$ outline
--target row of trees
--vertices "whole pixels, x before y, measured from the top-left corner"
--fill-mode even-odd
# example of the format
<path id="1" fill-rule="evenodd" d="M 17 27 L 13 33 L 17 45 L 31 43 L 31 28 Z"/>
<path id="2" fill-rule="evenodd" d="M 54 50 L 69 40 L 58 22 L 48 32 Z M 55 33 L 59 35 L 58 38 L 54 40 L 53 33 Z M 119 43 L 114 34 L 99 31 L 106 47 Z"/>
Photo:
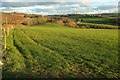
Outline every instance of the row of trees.
<path id="1" fill-rule="evenodd" d="M 43 17 L 42 15 L 38 15 L 30 14 L 25 14 L 24 17 L 34 18 Z"/>
<path id="2" fill-rule="evenodd" d="M 47 22 L 47 18 L 43 17 L 40 17 L 36 18 L 31 18 L 22 22 L 21 24 L 29 26 L 40 24 L 45 23 Z"/>
<path id="3" fill-rule="evenodd" d="M 76 28 L 78 27 L 74 21 L 69 18 L 63 17 L 52 17 L 48 19 L 47 22 L 59 24 L 65 26 Z"/>

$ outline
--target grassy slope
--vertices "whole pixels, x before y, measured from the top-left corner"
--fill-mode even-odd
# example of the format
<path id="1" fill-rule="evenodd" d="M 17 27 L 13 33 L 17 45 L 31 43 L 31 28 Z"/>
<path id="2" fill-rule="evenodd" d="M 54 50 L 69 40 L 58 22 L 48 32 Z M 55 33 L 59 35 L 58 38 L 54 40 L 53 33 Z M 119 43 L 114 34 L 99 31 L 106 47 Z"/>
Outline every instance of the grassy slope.
<path id="1" fill-rule="evenodd" d="M 109 24 L 110 20 L 111 19 L 116 18 L 118 17 L 113 17 L 108 16 L 104 17 L 83 17 L 84 20 L 89 23 L 105 23 L 105 25 L 107 21 Z"/>
<path id="2" fill-rule="evenodd" d="M 91 17 L 83 16 L 79 17 L 80 21 L 82 19 L 86 22 L 84 23 L 80 23 L 80 25 L 93 25 L 98 24 L 99 26 L 110 27 L 108 26 L 112 27 L 119 28 L 117 23 L 116 23 L 112 20 L 110 20 L 118 17 L 118 15 L 116 14 L 111 14 L 113 15 L 109 15 L 98 17 Z M 75 21 L 77 18 L 78 20 L 78 17 L 74 17 L 76 18 L 72 17 L 74 18 L 69 17 Z"/>
<path id="3" fill-rule="evenodd" d="M 82 26 L 88 25 L 91 26 L 98 25 L 100 27 L 101 26 L 109 28 L 109 27 L 118 28 L 120 27 L 118 26 L 111 25 L 105 24 L 101 24 L 89 23 L 84 23 L 80 22 L 82 23 L 77 23 L 77 25 Z"/>
<path id="4" fill-rule="evenodd" d="M 79 21 L 80 20 L 82 19 L 86 22 L 84 23 L 78 23 L 79 26 L 82 26 L 87 25 L 92 26 L 98 24 L 98 26 L 106 27 L 110 28 L 108 27 L 119 28 L 120 28 L 117 23 L 116 23 L 110 20 L 118 17 L 118 15 L 116 14 L 112 14 L 114 15 L 110 15 L 98 17 L 91 17 L 83 16 L 79 17 Z M 71 17 L 73 18 L 69 17 L 75 21 L 77 18 L 78 20 L 78 17 Z"/>
<path id="5" fill-rule="evenodd" d="M 81 16 L 83 17 L 79 17 L 79 19 L 84 19 L 85 22 L 88 23 L 101 24 L 115 25 L 116 26 L 118 24 L 113 23 L 112 24 L 110 19 L 117 18 L 119 16 L 116 14 L 112 14 L 114 15 L 110 15 L 98 17 L 91 17 L 83 16 L 85 17 Z M 78 17 L 74 17 L 76 18 L 72 17 L 74 18 L 69 17 L 74 20 L 78 19 Z"/>
<path id="6" fill-rule="evenodd" d="M 3 74 L 3 78 L 6 77 L 27 77 L 25 76 L 34 77 L 63 77 L 108 77 L 110 78 L 119 76 L 117 68 L 118 64 L 117 62 L 118 60 L 118 56 L 117 58 L 118 52 L 118 34 L 117 36 L 118 32 L 117 30 L 97 29 L 75 29 L 67 27 L 60 26 L 55 24 L 44 24 L 42 25 L 35 26 L 28 28 L 29 27 L 23 28 L 17 28 L 13 30 L 7 39 L 7 50 L 5 54 L 3 54 L 4 65 L 3 68 L 4 69 Z"/>

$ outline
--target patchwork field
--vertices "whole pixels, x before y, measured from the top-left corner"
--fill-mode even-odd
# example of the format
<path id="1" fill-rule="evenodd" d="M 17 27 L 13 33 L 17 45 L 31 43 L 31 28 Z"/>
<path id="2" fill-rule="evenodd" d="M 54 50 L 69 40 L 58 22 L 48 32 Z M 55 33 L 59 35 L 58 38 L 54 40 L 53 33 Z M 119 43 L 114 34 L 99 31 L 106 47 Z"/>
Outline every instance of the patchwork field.
<path id="1" fill-rule="evenodd" d="M 47 24 L 36 25 L 31 27 L 14 28 L 10 33 L 10 34 L 7 38 L 7 48 L 4 54 L 3 55 L 3 63 L 4 61 L 3 70 L 3 78 L 24 78 L 28 77 L 47 78 L 104 78 L 102 77 L 111 78 L 116 78 L 120 77 L 120 75 L 118 69 L 118 30 L 116 29 L 76 29 L 68 27 L 60 26 L 61 25 L 47 23 Z"/>
<path id="2" fill-rule="evenodd" d="M 105 24 L 101 24 L 89 23 L 84 23 L 80 22 L 82 23 L 77 23 L 77 25 L 82 26 L 88 26 L 88 28 L 93 28 L 98 29 L 96 28 L 103 29 L 115 29 L 120 28 L 120 26 L 117 26 Z"/>

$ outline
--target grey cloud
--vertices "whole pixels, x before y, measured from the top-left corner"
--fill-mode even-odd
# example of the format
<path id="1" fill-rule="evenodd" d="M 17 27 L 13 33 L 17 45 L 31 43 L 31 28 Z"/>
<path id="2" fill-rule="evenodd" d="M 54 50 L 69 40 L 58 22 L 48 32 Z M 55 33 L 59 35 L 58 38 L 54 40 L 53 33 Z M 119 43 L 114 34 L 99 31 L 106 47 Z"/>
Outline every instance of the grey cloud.
<path id="1" fill-rule="evenodd" d="M 101 6 L 100 6 L 96 8 L 93 9 L 95 10 L 108 10 L 118 8 L 118 6 L 116 5 L 103 5 Z"/>
<path id="2" fill-rule="evenodd" d="M 50 5 L 59 4 L 56 2 L 2 2 L 2 7 L 25 7 L 37 5 Z"/>
<path id="3" fill-rule="evenodd" d="M 78 3 L 74 2 L 73 3 L 69 2 L 63 2 L 65 3 L 59 2 L 36 2 L 38 3 L 34 2 L 16 2 L 12 3 L 14 2 L 8 3 L 9 2 L 5 3 L 4 4 L 3 6 L 7 9 L 3 9 L 3 11 L 7 12 L 8 11 L 14 12 L 12 11 L 27 13 L 32 12 L 34 14 L 48 15 L 61 14 L 68 14 L 79 13 L 77 14 L 82 13 L 80 14 L 84 13 L 82 14 L 94 13 L 103 12 L 107 9 L 108 10 L 116 8 L 114 9 L 116 9 L 117 5 L 116 7 L 115 5 L 110 7 L 110 5 L 100 6 L 97 7 L 96 5 L 94 9 L 93 6 L 90 5 L 94 3 L 88 3 L 76 2 Z M 110 10 L 112 11 L 110 12 L 115 12 L 115 10 Z"/>
<path id="4" fill-rule="evenodd" d="M 25 7 L 37 5 L 54 5 L 58 4 L 62 6 L 69 5 L 69 6 L 73 6 L 77 4 L 78 5 L 82 7 L 87 7 L 92 5 L 89 3 L 75 2 L 63 2 L 65 3 L 59 2 L 2 2 L 2 6 L 5 7 Z"/>
<path id="5" fill-rule="evenodd" d="M 31 11 L 40 12 L 56 12 L 56 10 L 52 9 L 34 9 Z"/>
<path id="6" fill-rule="evenodd" d="M 83 0 L 85 1 L 81 0 L 4 0 L 4 2 L 36 2 L 34 1 L 39 2 L 119 2 L 119 0 Z"/>

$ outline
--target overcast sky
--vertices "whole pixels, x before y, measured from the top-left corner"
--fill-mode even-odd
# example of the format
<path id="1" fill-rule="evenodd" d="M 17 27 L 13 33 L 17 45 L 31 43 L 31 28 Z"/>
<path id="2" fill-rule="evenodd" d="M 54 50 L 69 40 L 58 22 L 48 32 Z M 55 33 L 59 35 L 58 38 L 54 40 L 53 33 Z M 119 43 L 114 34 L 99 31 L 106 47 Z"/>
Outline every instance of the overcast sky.
<path id="1" fill-rule="evenodd" d="M 39 2 L 37 1 L 42 2 L 118 2 L 120 0 L 2 0 L 0 1 L 9 2 L 36 2 L 34 1 Z"/>
<path id="2" fill-rule="evenodd" d="M 4 2 L 2 2 L 2 7 L 0 7 L 0 8 L 2 11 L 3 12 L 18 12 L 32 14 L 50 15 L 61 14 L 75 14 L 73 13 L 80 14 L 91 14 L 106 13 L 117 13 L 118 11 L 118 1 L 120 0 L 105 0 L 100 2 L 97 0 L 83 0 L 85 1 L 81 0 L 29 0 L 29 3 L 28 0 L 4 0 Z"/>

